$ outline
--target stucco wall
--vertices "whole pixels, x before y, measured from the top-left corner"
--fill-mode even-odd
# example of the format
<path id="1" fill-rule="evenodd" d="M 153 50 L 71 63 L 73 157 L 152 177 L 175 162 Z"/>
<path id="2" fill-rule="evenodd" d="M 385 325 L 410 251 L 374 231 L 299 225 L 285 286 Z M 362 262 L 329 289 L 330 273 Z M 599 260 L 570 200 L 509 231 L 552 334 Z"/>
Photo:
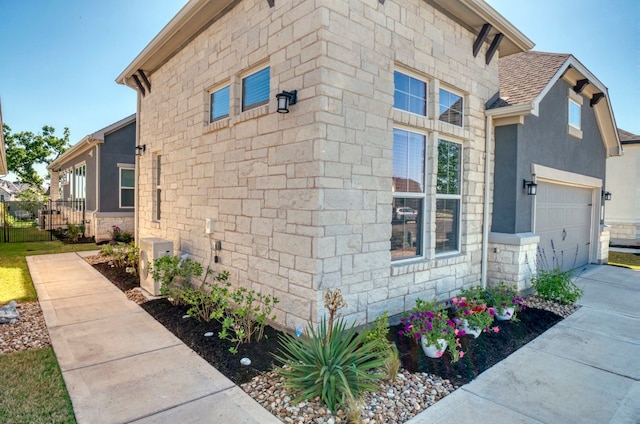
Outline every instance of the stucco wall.
<path id="1" fill-rule="evenodd" d="M 100 145 L 100 199 L 99 210 L 102 212 L 133 212 L 132 208 L 119 208 L 119 171 L 118 164 L 130 164 L 133 168 L 135 161 L 136 123 L 134 122 L 109 134 L 106 134 L 104 143 Z"/>
<path id="2" fill-rule="evenodd" d="M 190 254 L 205 265 L 231 271 L 231 280 L 278 296 L 277 321 L 290 327 L 324 313 L 322 298 L 325 289 L 340 287 L 349 305 L 342 315 L 355 322 L 371 321 L 384 310 L 395 313 L 411 308 L 416 298 L 448 297 L 465 284 L 479 283 L 480 275 L 484 137 L 484 104 L 497 89 L 497 58 L 486 67 L 483 52 L 475 59 L 471 54 L 474 36 L 420 0 L 402 0 L 390 2 L 279 1 L 273 10 L 264 0 L 243 0 L 151 76 L 152 90 L 140 100 L 140 142 L 148 147 L 139 160 L 139 237 L 160 237 L 173 241 L 176 251 Z M 434 156 L 438 136 L 463 143 L 462 253 L 444 258 L 429 254 L 427 259 L 392 265 L 390 254 L 392 188 L 392 136 L 394 124 L 426 132 L 430 157 Z M 465 129 L 434 120 L 436 106 L 427 119 L 393 110 L 393 70 L 402 65 L 419 73 L 429 80 L 430 101 L 435 101 L 440 83 L 465 92 Z M 266 63 L 271 67 L 271 103 L 242 113 L 238 105 L 242 76 Z M 231 83 L 231 117 L 208 124 L 209 89 Z M 162 219 L 156 223 L 153 218 L 154 169 L 152 161 L 161 154 Z M 275 93 L 297 88 L 299 102 L 285 115 L 275 113 Z M 213 264 L 211 247 L 215 239 L 221 241 L 220 262 Z M 431 190 L 435 184 L 433 158 L 427 164 Z M 206 218 L 215 219 L 215 233 L 205 234 Z M 433 232 L 435 211 L 426 222 Z M 435 208 L 435 198 L 427 197 L 432 212 Z"/>
<path id="3" fill-rule="evenodd" d="M 605 202 L 605 222 L 610 228 L 612 244 L 625 244 L 640 245 L 640 144 L 623 144 L 624 153 L 622 156 L 612 157 L 607 160 L 607 180 L 606 189 L 612 193 L 612 199 Z"/>

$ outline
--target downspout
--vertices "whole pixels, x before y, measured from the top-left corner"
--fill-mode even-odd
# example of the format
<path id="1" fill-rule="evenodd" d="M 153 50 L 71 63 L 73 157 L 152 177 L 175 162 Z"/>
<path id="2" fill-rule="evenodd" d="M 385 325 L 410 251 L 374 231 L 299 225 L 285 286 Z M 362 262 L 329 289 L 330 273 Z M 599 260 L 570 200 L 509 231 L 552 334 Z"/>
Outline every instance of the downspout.
<path id="1" fill-rule="evenodd" d="M 484 172 L 485 176 L 484 185 L 483 225 L 482 233 L 481 272 L 481 282 L 482 288 L 486 288 L 487 286 L 488 247 L 489 225 L 490 186 L 491 154 L 491 142 L 493 134 L 492 121 L 492 115 L 486 115 L 485 144 L 485 167 Z"/>

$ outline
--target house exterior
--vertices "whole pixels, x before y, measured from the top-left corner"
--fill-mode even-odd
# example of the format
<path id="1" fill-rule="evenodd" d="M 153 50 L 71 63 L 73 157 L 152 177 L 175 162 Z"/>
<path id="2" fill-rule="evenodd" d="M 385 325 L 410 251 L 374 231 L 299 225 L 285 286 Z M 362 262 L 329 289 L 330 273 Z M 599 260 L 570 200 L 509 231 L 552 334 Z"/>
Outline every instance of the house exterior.
<path id="1" fill-rule="evenodd" d="M 495 153 L 493 210 L 489 240 L 489 268 L 490 282 L 505 281 L 516 283 L 520 289 L 526 288 L 528 280 L 537 267 L 571 269 L 590 263 L 607 263 L 609 232 L 603 225 L 604 193 L 607 189 L 606 178 L 606 158 L 620 156 L 621 150 L 607 88 L 572 55 L 529 51 L 500 59 L 500 90 L 495 99 L 489 103 L 487 112 L 495 132 Z M 531 186 L 538 190 L 536 195 L 527 194 Z"/>
<path id="2" fill-rule="evenodd" d="M 109 240 L 113 224 L 129 232 L 134 232 L 135 184 L 135 157 L 136 115 L 133 114 L 113 124 L 85 137 L 47 166 L 51 176 L 50 197 L 53 201 L 60 200 L 80 208 L 83 201 L 85 205 L 85 236 L 94 237 L 97 242 Z"/>
<path id="3" fill-rule="evenodd" d="M 605 223 L 609 228 L 612 245 L 635 246 L 640 246 L 640 136 L 618 129 L 619 136 L 624 152 L 623 156 L 611 157 L 607 162 L 607 188 L 611 195 L 611 200 L 606 203 Z"/>
<path id="4" fill-rule="evenodd" d="M 4 179 L 0 179 L 0 201 L 9 201 L 16 200 L 16 196 L 20 195 L 20 190 L 14 183 Z"/>
<path id="5" fill-rule="evenodd" d="M 416 298 L 445 300 L 465 286 L 480 284 L 483 276 L 483 222 L 487 220 L 485 166 L 487 140 L 485 105 L 498 90 L 498 57 L 529 50 L 533 43 L 482 0 L 367 0 L 355 2 L 272 0 L 215 1 L 191 0 L 116 79 L 138 91 L 138 144 L 146 149 L 138 158 L 136 237 L 172 240 L 176 255 L 185 253 L 216 270 L 230 270 L 231 280 L 280 298 L 275 321 L 289 328 L 306 321 L 317 322 L 324 313 L 323 296 L 326 289 L 340 288 L 349 306 L 342 313 L 352 323 L 370 322 L 384 311 L 394 314 L 413 308 Z M 285 113 L 276 113 L 276 95 L 296 90 L 297 100 Z M 400 208 L 411 213 L 412 219 L 394 219 Z"/>

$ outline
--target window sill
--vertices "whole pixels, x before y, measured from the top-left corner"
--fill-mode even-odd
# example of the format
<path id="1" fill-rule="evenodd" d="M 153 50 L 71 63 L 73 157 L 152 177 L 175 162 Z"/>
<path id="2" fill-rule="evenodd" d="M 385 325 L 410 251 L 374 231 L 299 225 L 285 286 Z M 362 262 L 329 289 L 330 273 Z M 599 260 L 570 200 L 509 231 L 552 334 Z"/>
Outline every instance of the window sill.
<path id="1" fill-rule="evenodd" d="M 583 138 L 583 134 L 582 130 L 572 126 L 573 125 L 568 125 L 568 134 L 573 137 L 578 139 L 582 139 Z"/>
<path id="2" fill-rule="evenodd" d="M 252 119 L 257 118 L 261 116 L 267 115 L 269 112 L 269 104 L 264 105 L 260 106 L 254 108 L 240 113 L 237 117 L 236 122 L 241 122 Z"/>
<path id="3" fill-rule="evenodd" d="M 229 127 L 230 123 L 230 119 L 231 118 L 227 117 L 226 118 L 220 119 L 210 123 L 205 124 L 204 129 L 204 133 L 208 133 L 216 131 L 225 128 Z"/>

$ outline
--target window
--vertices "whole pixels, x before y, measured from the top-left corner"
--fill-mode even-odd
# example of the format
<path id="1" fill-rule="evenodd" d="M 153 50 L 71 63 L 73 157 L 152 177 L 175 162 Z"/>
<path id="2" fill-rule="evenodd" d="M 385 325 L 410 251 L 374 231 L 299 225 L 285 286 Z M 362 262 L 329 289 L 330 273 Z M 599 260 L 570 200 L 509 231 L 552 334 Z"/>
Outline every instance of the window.
<path id="1" fill-rule="evenodd" d="M 85 205 L 84 205 L 86 198 L 86 165 L 82 164 L 84 165 L 77 166 L 74 171 L 74 179 L 73 194 L 74 208 L 77 210 L 83 210 Z"/>
<path id="2" fill-rule="evenodd" d="M 119 198 L 119 208 L 134 208 L 135 180 L 135 172 L 133 168 L 119 168 L 119 185 L 120 189 Z"/>
<path id="3" fill-rule="evenodd" d="M 423 252 L 424 219 L 423 208 L 425 200 L 425 153 L 426 139 L 425 135 L 400 129 L 394 129 L 393 158 L 393 203 L 392 222 L 391 255 L 393 260 L 404 259 L 421 256 Z"/>
<path id="4" fill-rule="evenodd" d="M 461 168 L 462 146 L 458 143 L 442 140 L 438 140 L 438 166 L 436 186 L 436 218 L 435 253 L 439 254 L 459 251 L 460 235 L 461 191 Z"/>
<path id="5" fill-rule="evenodd" d="M 215 121 L 229 116 L 229 94 L 230 86 L 225 87 L 211 93 L 210 100 L 210 123 Z"/>
<path id="6" fill-rule="evenodd" d="M 445 122 L 458 126 L 463 126 L 463 97 L 442 88 L 439 91 L 439 120 Z"/>
<path id="7" fill-rule="evenodd" d="M 153 182 L 155 190 L 155 193 L 153 197 L 152 207 L 153 221 L 160 221 L 161 217 L 161 155 L 155 154 L 153 162 Z"/>
<path id="8" fill-rule="evenodd" d="M 394 84 L 395 88 L 394 95 L 394 108 L 407 111 L 413 113 L 424 116 L 427 114 L 427 83 L 397 71 L 394 71 Z"/>
<path id="9" fill-rule="evenodd" d="M 569 99 L 569 125 L 580 130 L 581 126 L 581 105 L 577 102 L 572 99 Z"/>
<path id="10" fill-rule="evenodd" d="M 242 79 L 242 111 L 244 111 L 268 103 L 269 99 L 270 85 L 270 68 L 267 67 Z"/>

